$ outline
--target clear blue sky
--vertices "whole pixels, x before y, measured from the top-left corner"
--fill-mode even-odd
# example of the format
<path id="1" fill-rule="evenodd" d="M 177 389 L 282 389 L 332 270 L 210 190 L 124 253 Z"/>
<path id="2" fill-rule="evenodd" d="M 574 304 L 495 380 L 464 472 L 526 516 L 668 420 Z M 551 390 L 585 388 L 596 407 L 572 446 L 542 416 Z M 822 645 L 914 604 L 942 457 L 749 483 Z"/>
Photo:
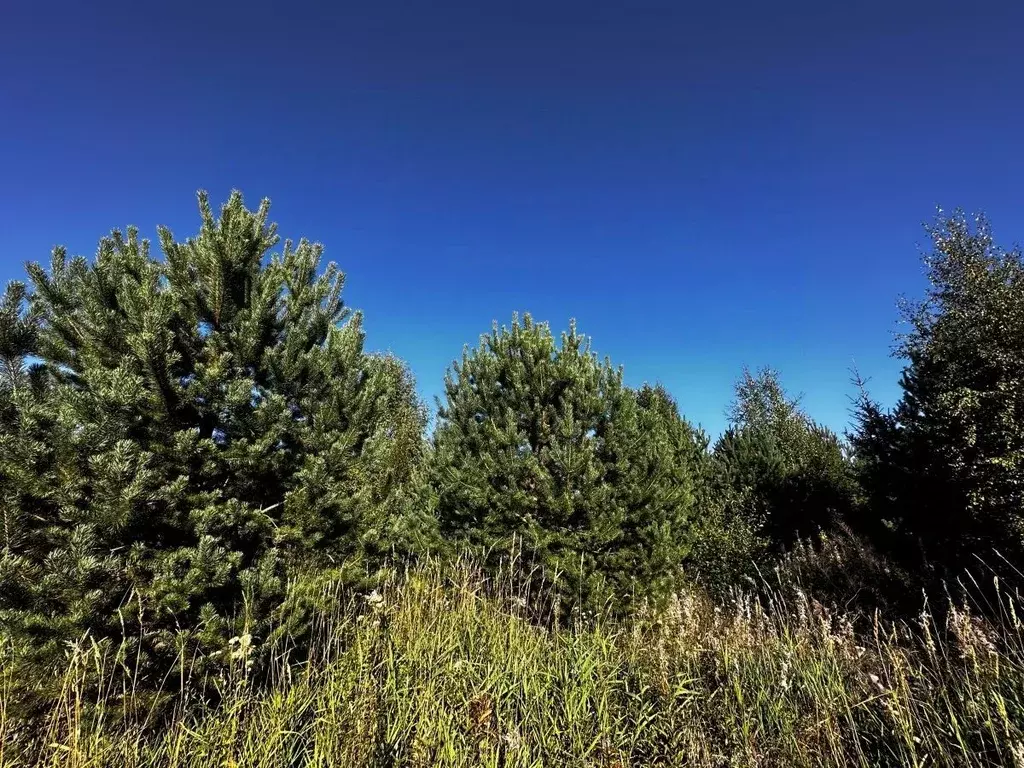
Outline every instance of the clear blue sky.
<path id="1" fill-rule="evenodd" d="M 7 2 L 0 18 L 0 280 L 22 277 L 24 260 L 45 259 L 55 242 L 89 255 L 104 232 L 133 223 L 152 236 L 160 222 L 186 237 L 198 227 L 193 192 L 204 187 L 218 200 L 239 187 L 252 205 L 269 195 L 283 235 L 318 239 L 348 274 L 347 301 L 365 311 L 370 345 L 409 360 L 423 394 L 433 401 L 447 364 L 495 320 L 524 309 L 560 328 L 573 316 L 599 352 L 624 365 L 630 382 L 661 380 L 676 396 L 685 414 L 714 433 L 722 428 L 732 382 L 744 365 L 773 364 L 815 417 L 839 429 L 848 422 L 849 369 L 855 360 L 881 400 L 893 401 L 900 363 L 889 358 L 899 293 L 920 293 L 922 226 L 938 205 L 987 211 L 1004 243 L 1021 239 L 1021 180 L 1024 176 L 1024 4 L 1017 2 L 664 2 L 341 2 Z"/>

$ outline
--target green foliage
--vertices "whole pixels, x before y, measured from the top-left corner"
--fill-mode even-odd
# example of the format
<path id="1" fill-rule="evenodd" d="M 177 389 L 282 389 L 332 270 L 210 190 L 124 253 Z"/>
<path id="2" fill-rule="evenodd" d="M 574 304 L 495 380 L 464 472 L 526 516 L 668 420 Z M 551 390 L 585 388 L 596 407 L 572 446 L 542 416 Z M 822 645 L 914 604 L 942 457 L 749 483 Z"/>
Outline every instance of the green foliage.
<path id="1" fill-rule="evenodd" d="M 0 607 L 3 624 L 49 653 L 87 633 L 95 639 L 140 636 L 146 653 L 182 654 L 193 645 L 221 647 L 228 636 L 250 634 L 260 641 L 281 602 L 289 575 L 305 569 L 344 568 L 359 573 L 375 567 L 384 551 L 407 540 L 402 523 L 425 422 L 408 373 L 398 360 L 364 353 L 361 315 L 348 312 L 341 299 L 344 277 L 333 263 L 321 270 L 322 247 L 303 240 L 270 255 L 278 240 L 267 202 L 249 212 L 236 192 L 215 216 L 204 193 L 198 197 L 203 226 L 195 237 L 179 242 L 166 228 L 159 231 L 164 260 L 156 259 L 134 229 L 104 237 L 92 262 L 55 249 L 49 268 L 30 264 L 31 296 L 14 284 L 2 304 L 0 411 L 0 483 L 6 526 Z"/>
<path id="2" fill-rule="evenodd" d="M 688 580 L 720 598 L 729 594 L 741 583 L 746 584 L 756 578 L 758 569 L 763 564 L 768 554 L 768 543 L 753 520 L 730 504 L 725 494 L 715 485 L 716 479 L 713 472 L 708 474 L 708 490 L 702 495 L 696 506 L 700 513 L 694 524 L 692 547 L 685 562 L 685 574 Z"/>
<path id="3" fill-rule="evenodd" d="M 946 628 L 963 665 L 938 646 L 928 623 L 907 645 L 880 639 L 877 616 L 916 609 L 916 590 L 996 547 L 1012 567 L 1024 552 L 1024 256 L 995 246 L 986 222 L 957 215 L 934 226 L 927 297 L 905 307 L 903 397 L 891 412 L 861 394 L 851 446 L 803 412 L 770 368 L 740 379 L 728 429 L 711 450 L 661 386 L 627 387 L 621 370 L 598 358 L 574 325 L 558 338 L 528 315 L 486 335 L 449 370 L 432 441 L 424 441 L 425 415 L 402 361 L 365 352 L 362 316 L 343 305 L 344 275 L 308 241 L 280 243 L 266 202 L 251 212 L 235 192 L 216 217 L 205 195 L 199 197 L 201 229 L 183 242 L 162 228 L 159 259 L 133 229 L 105 237 L 91 261 L 56 249 L 48 266 L 29 264 L 29 284 L 10 283 L 0 300 L 0 645 L 12 655 L 0 678 L 0 732 L 25 703 L 40 709 L 99 677 L 77 665 L 71 682 L 39 671 L 66 657 L 132 673 L 130 696 L 178 685 L 283 722 L 276 739 L 322 739 L 343 763 L 432 762 L 443 748 L 451 762 L 637 764 L 697 756 L 707 764 L 815 761 L 824 754 L 834 765 L 984 755 L 979 765 L 1024 758 L 1019 621 L 997 636 L 951 604 Z M 515 597 L 499 607 L 460 566 L 424 579 L 416 570 L 394 609 L 380 595 L 339 619 L 338 585 L 382 585 L 400 557 L 430 550 L 445 556 L 470 549 Z M 251 697 L 251 667 L 306 650 L 325 624 L 332 627 L 323 658 L 307 657 L 305 685 Z M 810 621 L 806 596 L 875 613 L 873 659 L 820 606 Z M 171 733 L 173 750 L 235 760 L 190 727 L 227 739 L 216 717 Z M 684 578 L 719 598 L 755 574 L 759 602 L 742 598 L 729 619 L 687 589 Z M 559 623 L 570 608 L 590 614 L 569 630 L 540 626 L 551 594 Z M 76 753 L 62 726 L 39 742 Z M 313 700 L 348 714 L 333 720 L 303 709 Z M 1015 609 L 993 592 L 988 609 L 1005 620 Z M 323 722 L 354 737 L 333 741 L 308 723 Z M 797 616 L 769 617 L 762 607 L 796 604 Z M 433 676 L 437 659 L 467 663 Z M 955 691 L 938 707 L 926 703 L 946 686 Z M 505 721 L 525 728 L 491 738 Z M 158 765 L 170 753 L 150 739 Z M 628 608 L 640 623 L 616 624 Z M 825 742 L 807 735 L 831 727 Z M 723 750 L 700 752 L 713 738 Z M 262 731 L 246 735 L 260 749 Z"/>
<path id="4" fill-rule="evenodd" d="M 556 342 L 547 324 L 537 324 L 528 316 L 483 336 L 478 349 L 467 349 L 446 378 L 446 401 L 440 407 L 431 460 L 430 478 L 442 533 L 486 552 L 491 566 L 521 545 L 527 566 L 536 566 L 541 577 L 559 582 L 566 598 L 593 606 L 612 594 L 620 599 L 664 595 L 676 583 L 679 567 L 689 548 L 697 475 L 706 442 L 679 414 L 674 402 L 660 386 L 632 390 L 623 384 L 621 371 L 598 359 L 574 326 Z"/>
<path id="5" fill-rule="evenodd" d="M 946 564 L 964 563 L 972 552 L 984 556 L 994 547 L 1008 554 L 1021 552 L 1024 497 L 1024 263 L 1020 250 L 1006 251 L 994 243 L 988 222 L 981 216 L 972 222 L 959 212 L 929 228 L 934 250 L 924 258 L 929 285 L 923 301 L 902 306 L 908 330 L 902 337 L 897 353 L 907 362 L 901 379 L 902 397 L 892 411 L 884 411 L 865 395 L 858 403 L 858 424 L 855 445 L 863 483 L 876 518 L 900 534 L 921 541 L 928 556 Z"/>
<path id="6" fill-rule="evenodd" d="M 767 540 L 778 545 L 789 545 L 801 536 L 810 536 L 847 518 L 853 509 L 856 487 L 851 465 L 840 439 L 828 429 L 813 422 L 785 392 L 775 371 L 767 368 L 755 375 L 746 370 L 736 389 L 736 398 L 730 413 L 731 426 L 714 446 L 713 459 L 718 470 L 721 492 L 728 515 L 751 527 Z"/>

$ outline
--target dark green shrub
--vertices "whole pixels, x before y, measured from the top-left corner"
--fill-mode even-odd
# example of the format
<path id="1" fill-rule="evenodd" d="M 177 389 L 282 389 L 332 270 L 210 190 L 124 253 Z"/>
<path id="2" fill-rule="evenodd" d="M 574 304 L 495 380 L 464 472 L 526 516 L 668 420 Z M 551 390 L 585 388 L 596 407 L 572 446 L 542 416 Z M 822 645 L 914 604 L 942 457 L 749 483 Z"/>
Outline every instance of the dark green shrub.
<path id="1" fill-rule="evenodd" d="M 846 520 L 854 509 L 857 490 L 852 465 L 841 440 L 828 429 L 813 422 L 783 390 L 776 372 L 766 369 L 755 376 L 747 372 L 738 384 L 736 399 L 730 415 L 731 426 L 716 444 L 713 453 L 721 496 L 727 516 L 741 519 L 767 541 L 779 547 L 789 546 L 802 536 L 811 536 Z"/>

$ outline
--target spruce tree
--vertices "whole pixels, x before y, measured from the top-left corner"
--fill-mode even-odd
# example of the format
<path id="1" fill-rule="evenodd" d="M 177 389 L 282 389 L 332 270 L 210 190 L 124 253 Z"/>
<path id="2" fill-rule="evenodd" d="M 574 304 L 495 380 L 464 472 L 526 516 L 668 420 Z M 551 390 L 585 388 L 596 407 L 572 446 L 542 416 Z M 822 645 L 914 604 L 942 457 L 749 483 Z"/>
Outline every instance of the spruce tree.
<path id="1" fill-rule="evenodd" d="M 196 236 L 180 242 L 165 228 L 158 233 L 164 259 L 156 259 L 134 229 L 104 237 L 92 262 L 56 249 L 48 267 L 30 264 L 31 296 L 15 285 L 6 295 L 0 345 L 4 374 L 0 397 L 5 453 L 0 473 L 6 513 L 17 518 L 18 535 L 6 538 L 3 578 L 26 586 L 0 595 L 3 620 L 51 647 L 86 634 L 98 639 L 141 638 L 147 653 L 172 655 L 184 644 L 221 648 L 227 637 L 249 633 L 257 643 L 266 641 L 289 580 L 303 573 L 373 570 L 384 551 L 405 541 L 408 484 L 420 455 L 424 420 L 409 374 L 399 360 L 365 353 L 362 318 L 342 304 L 343 275 L 333 263 L 321 267 L 322 246 L 305 241 L 280 243 L 266 202 L 251 212 L 235 192 L 216 217 L 205 194 L 199 194 L 201 229 Z"/>
<path id="2" fill-rule="evenodd" d="M 429 472 L 442 532 L 484 554 L 492 569 L 518 545 L 523 548 L 526 567 L 538 566 L 541 577 L 557 582 L 568 601 L 594 607 L 610 596 L 624 602 L 633 598 L 663 595 L 674 586 L 689 547 L 696 481 L 694 468 L 702 452 L 701 438 L 679 415 L 675 404 L 661 388 L 645 387 L 638 392 L 623 385 L 622 371 L 592 354 L 589 341 L 572 326 L 557 342 L 547 324 L 536 323 L 527 315 L 483 336 L 477 349 L 467 348 L 446 377 L 444 403 L 440 405 Z"/>

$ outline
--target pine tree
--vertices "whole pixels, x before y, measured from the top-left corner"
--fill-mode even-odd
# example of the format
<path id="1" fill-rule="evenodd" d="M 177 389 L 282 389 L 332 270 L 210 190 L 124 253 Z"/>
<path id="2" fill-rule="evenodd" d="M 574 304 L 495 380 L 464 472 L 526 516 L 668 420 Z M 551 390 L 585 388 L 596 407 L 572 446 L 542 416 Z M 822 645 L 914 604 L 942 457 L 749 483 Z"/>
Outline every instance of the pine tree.
<path id="1" fill-rule="evenodd" d="M 4 619 L 52 646 L 88 634 L 97 639 L 141 638 L 147 653 L 172 655 L 185 643 L 220 647 L 233 634 L 251 633 L 259 643 L 276 620 L 288 577 L 328 569 L 364 573 L 378 565 L 381 553 L 403 542 L 408 486 L 421 452 L 424 417 L 407 370 L 394 358 L 364 353 L 362 318 L 342 304 L 343 275 L 332 262 L 321 271 L 322 247 L 303 240 L 270 254 L 279 241 L 266 202 L 251 212 L 235 192 L 216 217 L 204 193 L 199 196 L 202 227 L 195 237 L 180 242 L 165 228 L 158 234 L 165 259 L 156 259 L 134 229 L 104 237 L 93 262 L 55 250 L 49 268 L 30 264 L 31 296 L 15 285 L 6 295 L 0 349 L 5 373 L 0 398 L 6 452 L 0 470 L 6 512 L 19 517 L 19 538 L 7 538 L 3 579 L 36 581 L 29 594 L 4 591 L 0 604 Z"/>
<path id="2" fill-rule="evenodd" d="M 55 423 L 40 368 L 30 362 L 37 348 L 39 330 L 38 317 L 26 307 L 27 292 L 24 284 L 13 282 L 7 288 L 0 302 L 0 511 L 2 527 L 0 543 L 0 626 L 17 629 L 24 635 L 37 635 L 39 628 L 31 621 L 42 573 L 41 564 L 30 554 L 47 551 L 47 531 L 36 522 L 40 516 L 54 514 L 58 478 L 53 469 L 62 443 L 55 432 Z"/>
<path id="3" fill-rule="evenodd" d="M 610 595 L 622 600 L 663 594 L 674 585 L 689 545 L 696 482 L 694 467 L 702 452 L 700 438 L 682 418 L 664 389 L 645 387 L 637 393 L 623 384 L 621 370 L 598 360 L 573 324 L 557 343 L 547 324 L 537 324 L 527 315 L 482 337 L 479 347 L 466 350 L 445 379 L 445 402 L 440 406 L 429 470 L 442 532 L 485 554 L 492 568 L 518 544 L 525 550 L 524 556 L 549 582 L 557 579 L 567 600 L 593 607 Z"/>

